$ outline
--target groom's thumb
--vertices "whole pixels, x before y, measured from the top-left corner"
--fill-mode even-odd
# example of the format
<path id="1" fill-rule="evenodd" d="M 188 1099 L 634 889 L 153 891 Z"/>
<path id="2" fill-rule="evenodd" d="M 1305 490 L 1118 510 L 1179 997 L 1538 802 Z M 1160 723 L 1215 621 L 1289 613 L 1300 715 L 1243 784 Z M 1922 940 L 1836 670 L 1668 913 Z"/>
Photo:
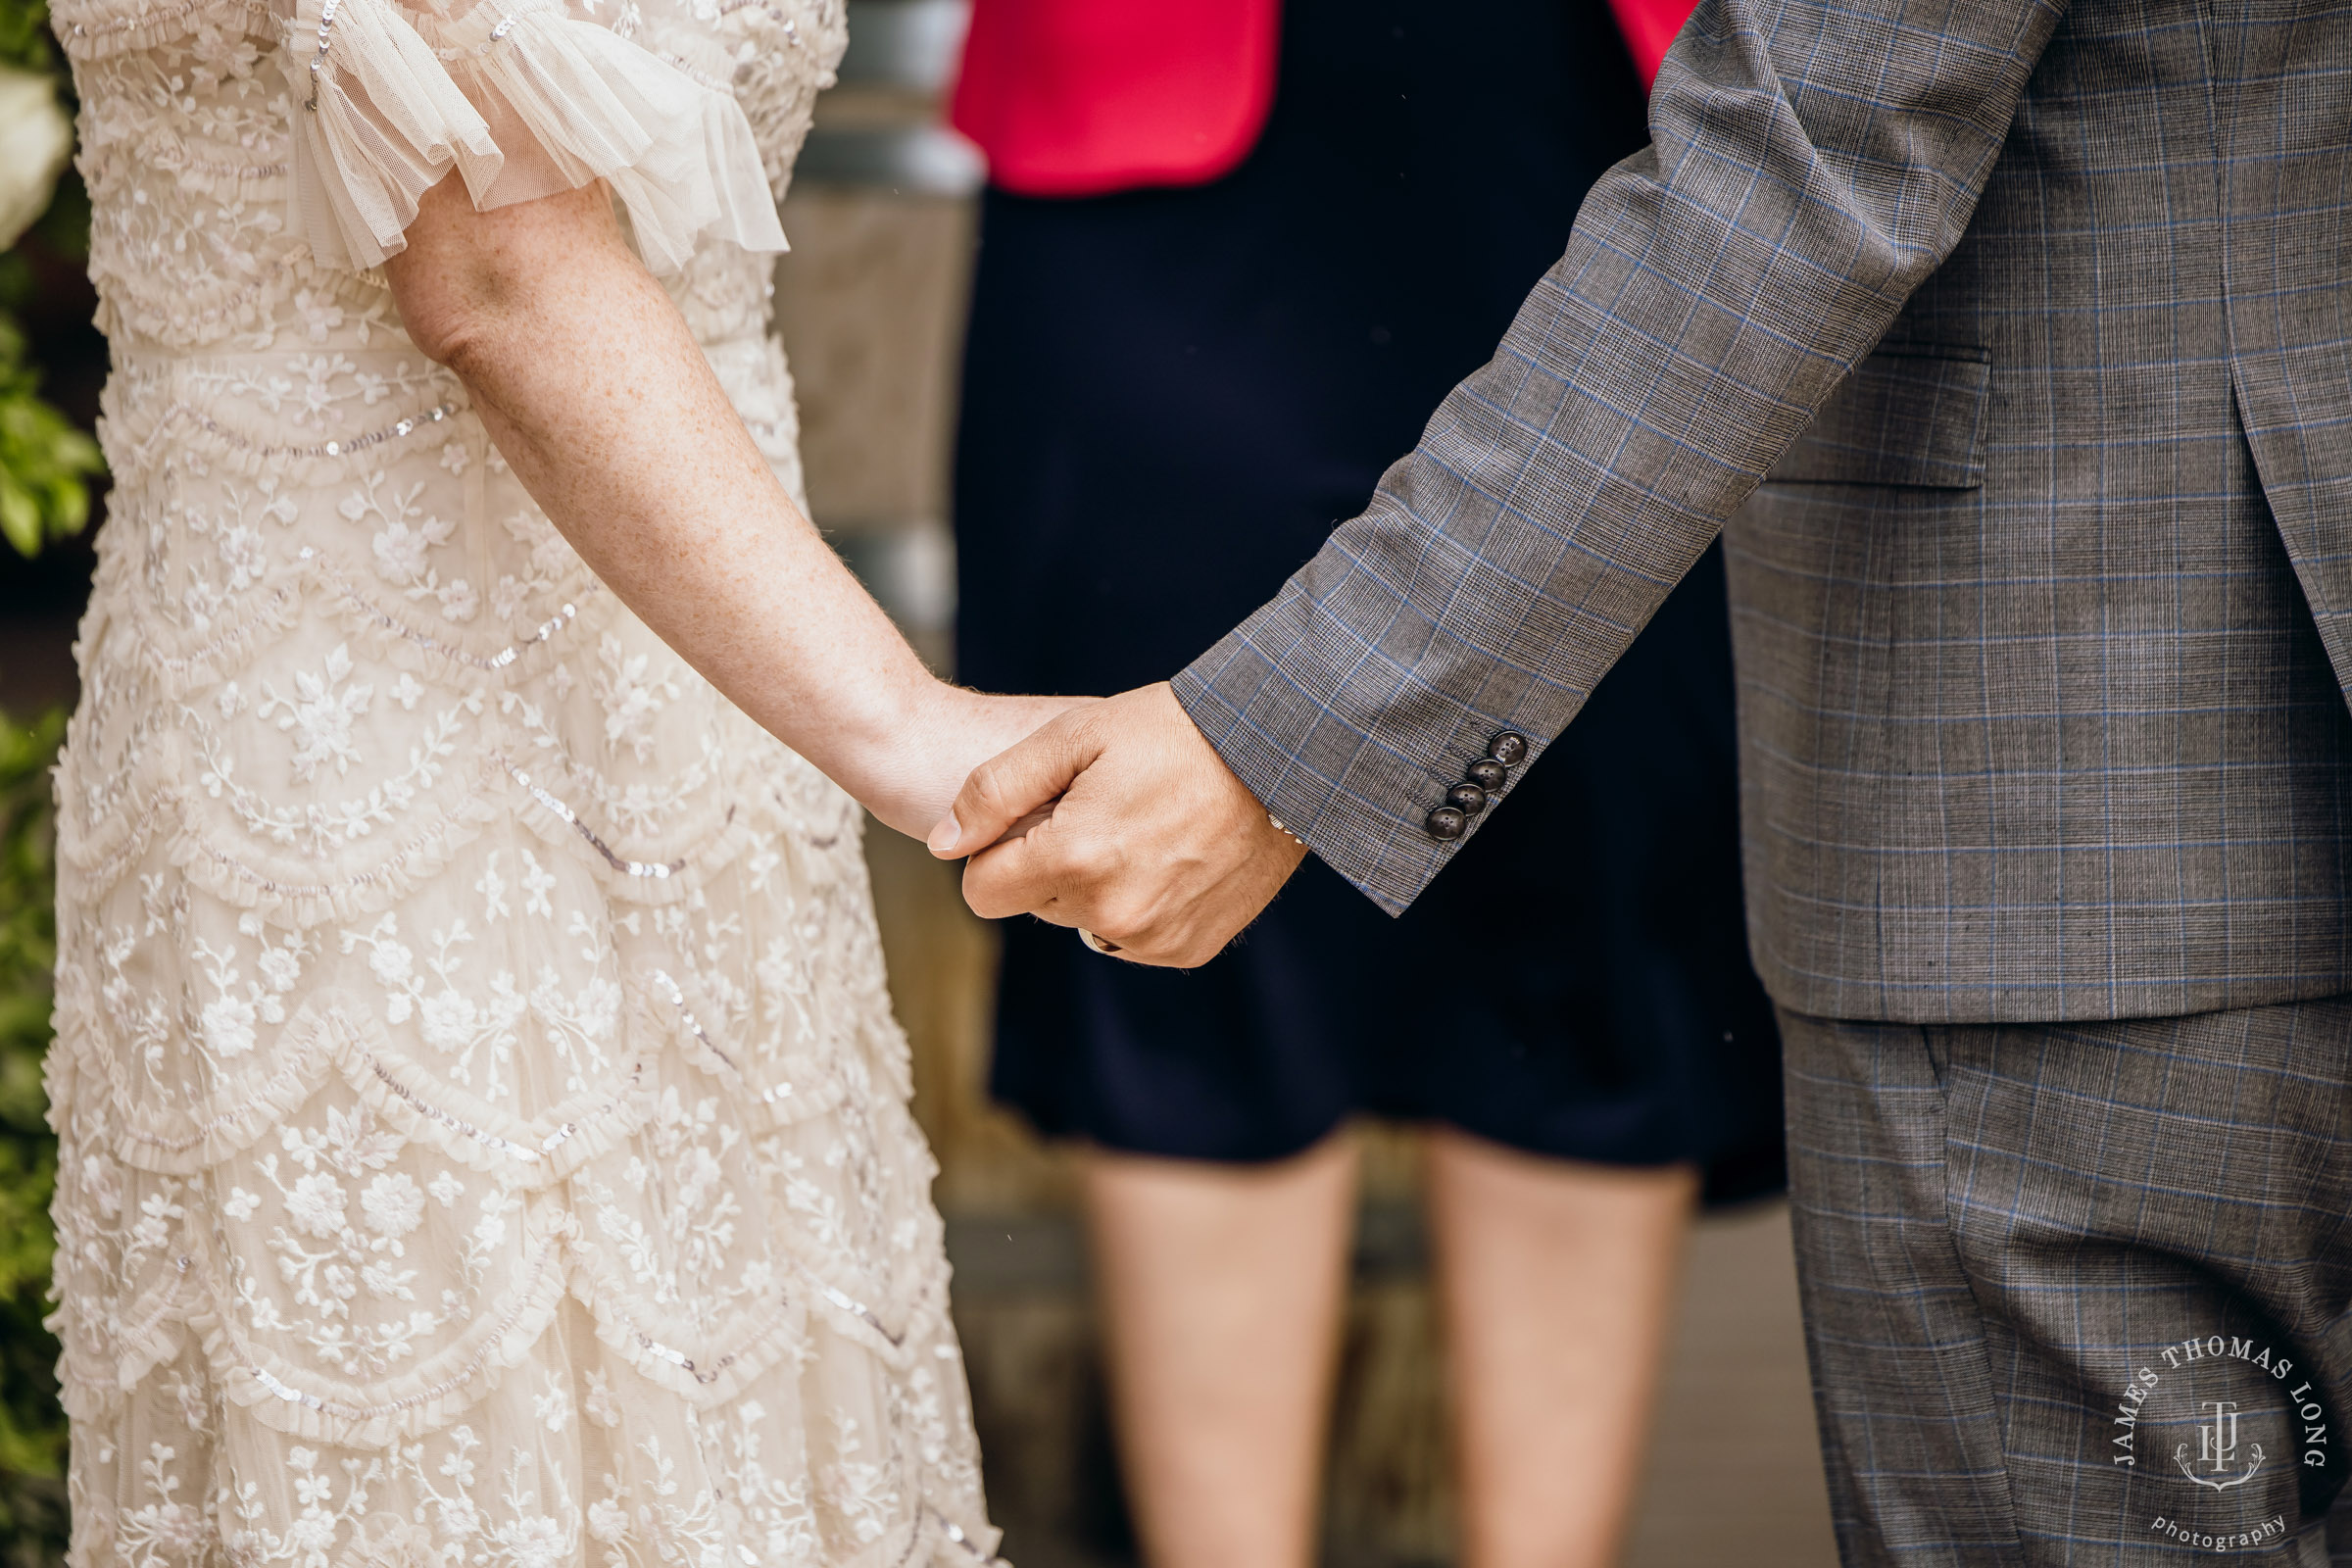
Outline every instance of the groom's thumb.
<path id="1" fill-rule="evenodd" d="M 966 858 L 994 844 L 1027 819 L 1041 815 L 1060 797 L 1093 758 L 1082 737 L 1082 722 L 1073 715 L 1065 715 L 971 771 L 948 812 L 925 840 L 933 855 L 943 858 Z"/>

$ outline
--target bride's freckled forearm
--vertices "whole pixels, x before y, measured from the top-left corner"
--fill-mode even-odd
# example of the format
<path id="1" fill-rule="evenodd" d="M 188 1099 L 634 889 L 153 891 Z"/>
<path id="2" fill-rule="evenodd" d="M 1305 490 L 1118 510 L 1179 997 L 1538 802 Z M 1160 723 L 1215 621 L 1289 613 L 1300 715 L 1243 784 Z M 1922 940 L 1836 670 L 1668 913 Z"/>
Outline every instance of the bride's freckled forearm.
<path id="1" fill-rule="evenodd" d="M 863 799 L 894 787 L 934 680 L 777 482 L 670 300 L 617 241 L 608 210 L 593 202 L 555 198 L 541 212 L 483 215 L 442 204 L 393 279 L 401 304 L 417 295 L 436 313 L 437 337 L 516 476 L 595 571 L 666 641 L 748 712 Z M 491 257 L 496 283 L 474 286 L 460 304 L 437 298 L 413 267 L 426 256 Z"/>

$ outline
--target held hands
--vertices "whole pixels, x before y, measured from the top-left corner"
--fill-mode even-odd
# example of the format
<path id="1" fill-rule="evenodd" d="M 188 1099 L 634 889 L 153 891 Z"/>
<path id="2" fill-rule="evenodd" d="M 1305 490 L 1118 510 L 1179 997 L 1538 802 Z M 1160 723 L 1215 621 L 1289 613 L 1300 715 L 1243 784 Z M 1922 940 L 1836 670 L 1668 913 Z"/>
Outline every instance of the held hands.
<path id="1" fill-rule="evenodd" d="M 970 856 L 962 883 L 968 905 L 986 918 L 1028 912 L 1056 924 L 1085 928 L 1120 950 L 1119 957 L 1155 966 L 1195 967 L 1210 959 L 1263 908 L 1303 858 L 1304 848 L 1279 828 L 1195 727 L 1164 682 L 1067 711 L 1019 744 L 974 769 L 927 843 L 943 858 Z M 1008 830 L 1051 807 L 1050 813 L 1021 836 L 1000 841 Z"/>
<path id="2" fill-rule="evenodd" d="M 923 837 L 944 816 L 971 770 L 1060 714 L 1096 705 L 1096 699 L 991 696 L 925 678 L 924 687 L 909 703 L 907 713 L 858 755 L 864 763 L 856 776 L 842 780 L 880 821 L 911 837 Z"/>

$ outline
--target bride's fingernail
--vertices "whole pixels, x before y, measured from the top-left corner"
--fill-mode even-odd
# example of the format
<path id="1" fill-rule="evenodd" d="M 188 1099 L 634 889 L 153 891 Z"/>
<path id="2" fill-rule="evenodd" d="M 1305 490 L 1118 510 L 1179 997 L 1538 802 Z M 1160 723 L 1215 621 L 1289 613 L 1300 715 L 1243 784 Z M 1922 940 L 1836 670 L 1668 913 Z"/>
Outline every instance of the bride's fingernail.
<path id="1" fill-rule="evenodd" d="M 939 856 L 946 856 L 953 852 L 960 837 L 960 826 L 952 812 L 935 825 L 927 840 L 927 846 L 932 853 Z"/>

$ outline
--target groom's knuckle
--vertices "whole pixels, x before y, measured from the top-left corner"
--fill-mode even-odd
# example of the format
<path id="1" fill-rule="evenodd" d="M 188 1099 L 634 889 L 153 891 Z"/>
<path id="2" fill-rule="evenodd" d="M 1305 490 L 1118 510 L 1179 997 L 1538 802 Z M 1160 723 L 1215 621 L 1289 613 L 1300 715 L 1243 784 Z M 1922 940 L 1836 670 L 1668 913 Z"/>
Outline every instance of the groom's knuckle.
<path id="1" fill-rule="evenodd" d="M 978 857 L 966 862 L 962 884 L 965 900 L 975 913 L 984 918 L 999 918 L 1019 911 L 1012 899 L 1004 868 L 986 857 Z"/>
<path id="2" fill-rule="evenodd" d="M 1093 743 L 1101 738 L 1102 731 L 1102 713 L 1107 703 L 1091 703 L 1062 712 L 1054 722 L 1054 728 L 1059 738 L 1078 745 Z"/>
<path id="3" fill-rule="evenodd" d="M 1004 810 L 1007 791 L 1002 770 L 994 760 L 981 764 L 968 776 L 963 793 L 986 813 L 1001 813 Z"/>
<path id="4" fill-rule="evenodd" d="M 1148 941 L 1152 934 L 1150 902 L 1138 897 L 1130 890 L 1111 888 L 1099 895 L 1098 907 L 1106 926 L 1138 940 Z"/>
<path id="5" fill-rule="evenodd" d="M 1088 834 L 1072 834 L 1066 838 L 1061 850 L 1061 869 L 1071 882 L 1082 889 L 1093 890 L 1101 888 L 1110 877 L 1114 858 L 1111 846 L 1102 838 Z"/>

